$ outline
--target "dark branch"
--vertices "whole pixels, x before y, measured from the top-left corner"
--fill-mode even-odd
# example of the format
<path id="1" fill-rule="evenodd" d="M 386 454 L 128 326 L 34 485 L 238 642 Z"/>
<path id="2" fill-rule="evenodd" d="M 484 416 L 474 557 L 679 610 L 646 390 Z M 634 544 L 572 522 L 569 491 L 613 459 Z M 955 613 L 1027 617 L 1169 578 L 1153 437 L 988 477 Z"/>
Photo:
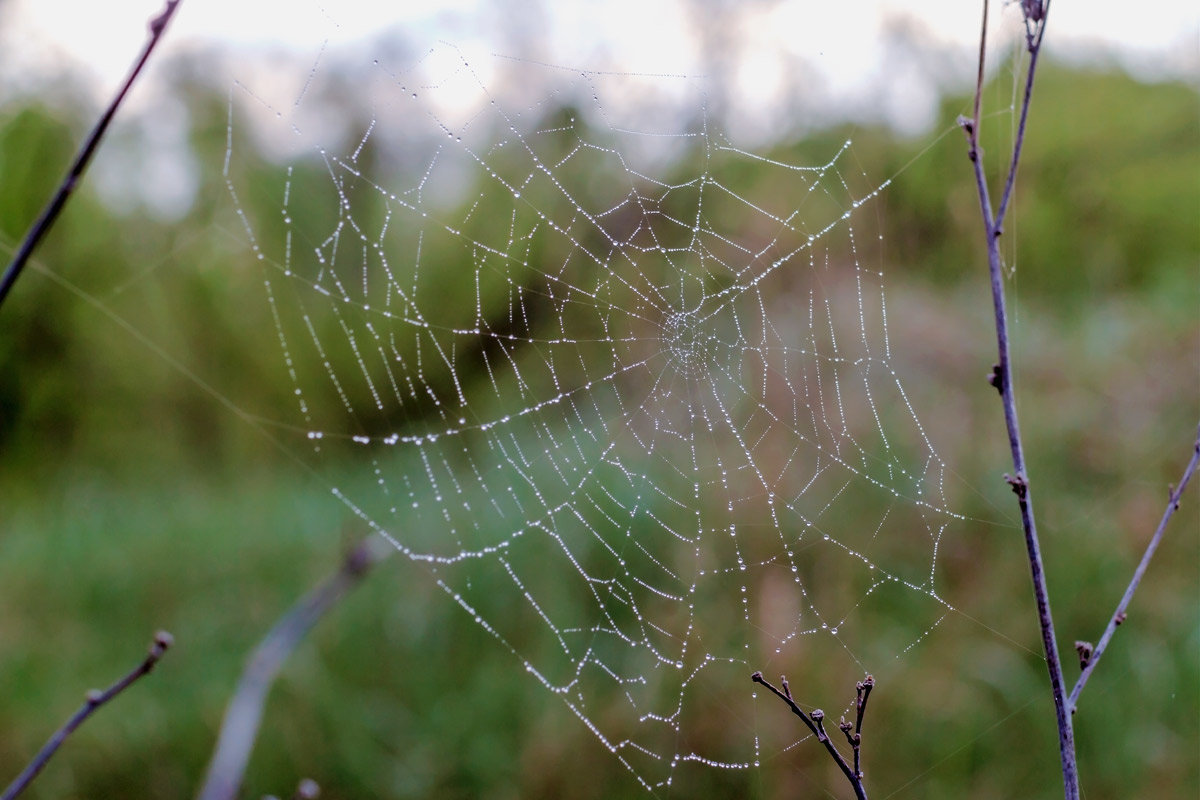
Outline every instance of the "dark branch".
<path id="1" fill-rule="evenodd" d="M 854 756 L 854 770 L 857 777 L 861 780 L 863 776 L 860 759 L 862 723 L 870 693 L 874 685 L 874 677 L 868 674 L 864 681 L 856 683 L 856 698 L 855 702 L 856 712 L 855 731 L 851 742 Z"/>
<path id="2" fill-rule="evenodd" d="M 2 304 L 39 243 L 53 225 L 76 187 L 115 114 L 158 43 L 181 0 L 167 0 L 163 10 L 148 22 L 149 36 L 125 81 L 90 133 L 67 174 L 60 184 L 55 194 L 29 230 L 0 281 L 0 304 Z"/>
<path id="3" fill-rule="evenodd" d="M 1168 523 L 1178 508 L 1183 493 L 1200 463 L 1200 426 L 1198 426 L 1191 458 L 1177 486 L 1171 489 L 1166 507 L 1158 525 L 1128 586 L 1098 643 L 1093 649 L 1085 664 L 1081 656 L 1082 672 L 1068 698 L 1068 707 L 1073 714 L 1076 709 L 1079 696 L 1108 645 L 1117 628 L 1126 618 L 1128 607 L 1161 541 Z"/>
<path id="4" fill-rule="evenodd" d="M 959 120 L 968 136 L 970 144 L 968 155 L 973 162 L 979 160 L 978 139 L 977 133 L 980 127 L 981 117 L 981 105 L 984 76 L 989 6 L 988 0 L 983 0 L 983 8 L 976 85 L 976 89 L 973 106 L 973 115 L 968 127 L 964 120 Z"/>
<path id="5" fill-rule="evenodd" d="M 1025 136 L 1036 71 L 1049 9 L 1049 0 L 1023 0 L 1021 5 L 1026 25 L 1026 43 L 1030 56 L 1023 93 L 1018 126 L 999 207 L 993 210 L 979 148 L 985 48 L 987 29 L 987 4 L 984 0 L 984 19 L 981 29 L 980 59 L 975 98 L 975 116 L 970 122 L 960 121 L 968 140 L 968 156 L 972 163 L 984 229 L 993 301 L 998 357 L 989 381 L 1000 392 L 1015 475 L 1005 476 L 1018 499 L 1047 667 L 1049 674 L 1059 736 L 1061 766 L 1066 800 L 1080 800 L 1072 720 L 1068 711 L 1061 658 L 1058 648 L 1042 556 L 1034 517 L 1032 495 L 1018 422 L 1010 349 L 1002 264 L 998 241 L 1003 229 L 1003 221 L 1011 199 Z"/>
<path id="6" fill-rule="evenodd" d="M 230 800 L 236 796 L 255 740 L 268 692 L 284 662 L 315 623 L 363 578 L 370 567 L 390 551 L 381 540 L 367 539 L 348 554 L 337 572 L 303 598 L 279 621 L 259 644 L 242 675 L 234 695 L 228 704 L 205 783 L 198 796 L 199 800 Z"/>
<path id="7" fill-rule="evenodd" d="M 786 704 L 795 715 L 799 717 L 810 731 L 821 743 L 850 783 L 858 800 L 867 800 L 859 758 L 861 739 L 861 724 L 867 697 L 874 684 L 873 676 L 868 675 L 865 680 L 856 685 L 858 694 L 856 701 L 858 723 L 852 738 L 850 732 L 850 723 L 843 721 L 838 725 L 852 746 L 854 754 L 854 764 L 853 768 L 836 748 L 824 728 L 824 712 L 820 709 L 816 709 L 810 713 L 805 713 L 793 699 L 786 678 L 781 677 L 782 692 L 765 679 L 761 672 L 755 671 L 751 677 L 752 681 L 765 687 Z"/>
<path id="8" fill-rule="evenodd" d="M 21 794 L 36 777 L 70 734 L 102 706 L 114 698 L 143 676 L 150 672 L 173 642 L 171 634 L 161 631 L 156 634 L 146 658 L 136 667 L 104 691 L 92 690 L 87 693 L 85 703 L 47 742 L 34 758 L 0 796 L 0 800 L 11 800 Z"/>
<path id="9" fill-rule="evenodd" d="M 1024 141 L 1037 64 L 1041 46 L 1049 4 L 1049 0 L 1042 4 L 1042 0 L 1026 0 L 1024 7 L 1027 33 L 1027 48 L 1030 54 L 1030 62 L 1027 69 L 1026 82 L 1018 127 L 1010 164 L 1003 193 L 993 221 L 994 230 L 993 238 L 1001 236 L 1003 225 L 1015 182 L 1018 165 Z"/>

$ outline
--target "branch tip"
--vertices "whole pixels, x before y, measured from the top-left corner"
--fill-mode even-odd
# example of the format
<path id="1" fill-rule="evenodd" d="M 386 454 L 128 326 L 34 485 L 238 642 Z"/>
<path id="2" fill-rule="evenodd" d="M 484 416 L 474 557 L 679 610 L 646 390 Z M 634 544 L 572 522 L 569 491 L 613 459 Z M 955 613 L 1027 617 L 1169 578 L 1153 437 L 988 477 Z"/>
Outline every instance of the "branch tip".
<path id="1" fill-rule="evenodd" d="M 159 37 L 175 12 L 181 0 L 167 0 L 161 12 L 157 15 L 149 20 L 148 25 L 148 29 L 152 37 Z"/>
<path id="2" fill-rule="evenodd" d="M 161 657 L 170 641 L 170 635 L 159 631 L 146 657 L 136 666 L 105 690 L 91 689 L 85 693 L 85 702 L 51 737 L 37 754 L 22 771 L 0 794 L 0 800 L 12 800 L 22 793 L 37 776 L 69 736 L 93 714 L 151 671 L 152 667 Z"/>
<path id="3" fill-rule="evenodd" d="M 867 800 L 867 794 L 863 782 L 863 773 L 861 769 L 861 737 L 859 733 L 866 696 L 875 680 L 869 674 L 863 681 L 856 684 L 858 721 L 857 729 L 851 734 L 852 725 L 843 718 L 838 725 L 853 750 L 853 767 L 837 749 L 824 729 L 823 721 L 825 716 L 823 710 L 816 709 L 806 714 L 792 698 L 786 679 L 781 676 L 784 692 L 777 689 L 770 683 L 764 679 L 761 672 L 757 671 L 751 675 L 752 681 L 763 685 L 787 705 L 793 714 L 797 716 L 824 747 L 827 753 L 836 764 L 853 788 L 857 800 Z"/>
<path id="4" fill-rule="evenodd" d="M 312 779 L 306 778 L 300 781 L 292 797 L 295 800 L 316 800 L 320 795 L 320 786 Z"/>
<path id="5" fill-rule="evenodd" d="M 250 657 L 227 707 L 205 780 L 198 796 L 201 800 L 225 800 L 236 797 L 258 731 L 267 694 L 284 662 L 311 628 L 353 588 L 361 581 L 371 565 L 385 556 L 389 550 L 373 547 L 379 540 L 370 536 L 345 556 L 338 570 L 296 602 L 259 643 Z"/>
<path id="6" fill-rule="evenodd" d="M 0 278 L 0 304 L 2 304 L 39 244 L 53 226 L 77 186 L 118 109 L 162 37 L 163 32 L 182 0 L 167 0 L 163 10 L 149 21 L 149 36 L 126 78 L 78 151 L 66 175 L 22 240 L 15 254 Z"/>

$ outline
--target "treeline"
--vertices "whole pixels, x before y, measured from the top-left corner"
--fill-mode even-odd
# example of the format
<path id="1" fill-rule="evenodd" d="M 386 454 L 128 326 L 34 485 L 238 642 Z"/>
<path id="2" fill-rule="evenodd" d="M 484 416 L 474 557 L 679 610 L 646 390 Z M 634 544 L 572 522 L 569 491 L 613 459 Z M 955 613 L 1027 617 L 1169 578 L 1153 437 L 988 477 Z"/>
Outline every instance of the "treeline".
<path id="1" fill-rule="evenodd" d="M 0 319 L 0 438 L 6 470 L 43 472 L 76 461 L 120 467 L 131 460 L 174 452 L 182 462 L 215 467 L 257 459 L 270 448 L 264 438 L 246 437 L 245 423 L 202 387 L 206 385 L 248 415 L 297 424 L 295 404 L 256 262 L 221 175 L 227 136 L 226 91 L 181 75 L 174 90 L 189 108 L 189 144 L 198 182 L 192 209 L 180 220 L 164 221 L 136 202 L 114 211 L 86 186 L 40 253 L 41 270 L 25 276 Z M 1058 66 L 1041 75 L 1017 198 L 1009 253 L 1020 287 L 1067 311 L 1114 292 L 1170 292 L 1195 308 L 1200 199 L 1200 121 L 1195 90 L 1181 83 L 1143 84 L 1122 73 L 1080 71 Z M 792 163 L 820 163 L 852 136 L 854 165 L 876 183 L 896 177 L 879 202 L 883 263 L 891 285 L 911 280 L 944 289 L 978 278 L 977 214 L 969 171 L 963 168 L 962 141 L 951 131 L 914 159 L 927 140 L 903 141 L 886 129 L 841 128 L 775 147 L 770 155 Z M 0 108 L 0 237 L 12 249 L 59 177 L 86 122 L 70 104 L 33 96 Z M 264 248 L 278 256 L 286 231 L 281 202 L 286 175 L 247 126 L 236 125 L 231 180 Z M 472 253 L 449 239 L 424 242 L 425 281 L 442 281 L 433 310 L 447 321 L 469 322 L 475 313 Z M 309 159 L 295 164 L 291 178 L 290 228 L 309 237 L 332 230 L 337 202 L 326 167 Z M 483 206 L 447 211 L 447 219 L 470 220 L 478 239 L 510 223 L 511 201 L 482 185 L 462 191 L 463 203 Z M 770 199 L 796 190 L 778 172 L 742 165 L 717 177 L 742 196 Z M 398 161 L 371 142 L 358 160 L 365 174 L 384 183 Z M 384 215 L 384 199 L 369 186 L 346 186 L 362 216 Z M 416 244 L 411 231 L 396 223 L 385 245 L 396 259 L 409 258 Z M 548 263 L 568 257 L 539 239 L 527 256 Z M 966 106 L 965 98 L 947 98 L 940 118 L 947 127 Z M 107 146 L 118 149 L 138 146 L 128 128 Z M 430 408 L 403 409 L 405 424 L 418 425 Z M 542 121 L 544 128 L 571 115 L 569 109 L 552 109 Z M 505 286 L 482 287 L 502 307 Z M 696 174 L 695 163 L 676 164 L 679 174 Z M 990 135 L 1007 136 L 1004 125 L 990 125 Z M 320 242 L 297 239 L 307 254 Z M 492 166 L 503 172 L 505 155 L 497 155 Z M 1025 202 L 1038 208 L 1034 214 L 1018 213 Z M 47 273 L 79 286 L 79 294 Z M 1112 121 L 1082 125 L 1079 119 Z"/>

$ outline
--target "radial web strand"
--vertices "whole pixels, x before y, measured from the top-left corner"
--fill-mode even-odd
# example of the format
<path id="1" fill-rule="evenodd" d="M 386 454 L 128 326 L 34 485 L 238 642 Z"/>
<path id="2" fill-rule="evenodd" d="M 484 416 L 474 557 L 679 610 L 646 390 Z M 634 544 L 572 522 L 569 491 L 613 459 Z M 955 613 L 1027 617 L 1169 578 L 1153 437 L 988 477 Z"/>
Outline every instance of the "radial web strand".
<path id="1" fill-rule="evenodd" d="M 938 546 L 956 518 L 943 496 L 944 467 L 893 369 L 877 212 L 887 182 L 873 183 L 855 165 L 851 141 L 757 154 L 733 144 L 707 120 L 697 97 L 690 116 L 622 107 L 633 78 L 582 73 L 548 87 L 537 99 L 494 94 L 472 65 L 447 48 L 405 72 L 376 63 L 362 119 L 320 124 L 343 111 L 310 75 L 302 100 L 285 115 L 247 89 L 233 92 L 227 165 L 231 195 L 258 259 L 284 362 L 295 387 L 297 447 L 308 447 L 339 501 L 421 567 L 545 689 L 556 695 L 643 784 L 656 792 L 690 769 L 753 768 L 764 756 L 748 674 L 822 666 L 853 678 L 912 647 L 954 609 L 938 593 Z M 250 130 L 270 130 L 281 118 L 291 163 L 249 185 L 236 178 Z M 276 196 L 278 218 L 256 219 L 244 200 L 251 192 Z M 900 616 L 905 622 L 881 636 L 877 625 Z"/>

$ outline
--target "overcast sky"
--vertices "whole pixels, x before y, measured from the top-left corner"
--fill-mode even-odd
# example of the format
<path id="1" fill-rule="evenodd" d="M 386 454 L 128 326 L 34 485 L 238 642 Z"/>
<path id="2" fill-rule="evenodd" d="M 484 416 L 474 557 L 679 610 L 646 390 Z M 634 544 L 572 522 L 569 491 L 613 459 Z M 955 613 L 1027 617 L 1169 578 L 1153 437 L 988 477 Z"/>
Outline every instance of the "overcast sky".
<path id="1" fill-rule="evenodd" d="M 154 62 L 219 48 L 226 57 L 203 59 L 218 87 L 239 81 L 265 96 L 278 90 L 280 107 L 288 107 L 314 64 L 361 62 L 365 74 L 374 58 L 399 60 L 429 51 L 452 62 L 465 56 L 487 92 L 526 90 L 526 97 L 544 95 L 556 71 L 566 79 L 583 71 L 640 74 L 615 86 L 604 102 L 652 109 L 672 103 L 695 106 L 697 87 L 734 139 L 751 146 L 804 126 L 817 127 L 834 119 L 882 121 L 917 135 L 930 129 L 942 90 L 964 91 L 973 75 L 981 5 L 971 0 L 672 0 L 452 0 L 403 2 L 370 0 L 184 0 Z M 97 106 L 112 93 L 145 38 L 147 20 L 162 9 L 162 0 L 0 0 L 0 94 L 66 71 L 80 75 L 94 89 Z M 1053 0 L 1047 49 L 1052 56 L 1075 59 L 1117 59 L 1144 77 L 1172 76 L 1200 82 L 1200 2 L 1185 0 Z M 154 66 L 128 101 L 124 118 L 136 117 L 140 106 L 154 104 L 152 118 L 159 127 L 176 129 L 159 139 L 182 138 L 184 116 L 168 114 L 169 99 L 153 91 Z M 993 1 L 991 53 L 996 64 L 1013 51 L 1003 45 L 1005 30 L 1013 42 L 1020 23 L 1019 3 Z M 480 91 L 459 95 L 444 85 L 435 114 L 448 123 L 480 101 Z M 164 207 L 186 208 L 188 191 L 181 189 L 174 204 L 159 198 Z M 180 163 L 165 143 L 161 163 Z M 425 74 L 453 71 L 430 60 Z M 181 178 L 153 185 L 188 186 Z"/>
<path id="2" fill-rule="evenodd" d="M 313 53 L 325 39 L 336 45 L 395 31 L 413 43 L 447 41 L 492 49 L 511 47 L 520 36 L 544 58 L 573 67 L 612 68 L 644 72 L 698 72 L 706 68 L 697 31 L 696 7 L 737 7 L 735 32 L 746 48 L 738 66 L 745 82 L 771 84 L 783 53 L 800 53 L 837 82 L 848 85 L 870 73 L 881 35 L 905 18 L 940 44 L 969 50 L 976 43 L 980 4 L 969 0 L 793 0 L 786 2 L 703 0 L 573 0 L 517 1 L 453 0 L 398 2 L 375 0 L 184 0 L 164 50 L 180 51 L 218 45 L 256 50 L 278 47 Z M 116 82 L 143 38 L 146 20 L 162 7 L 162 0 L 0 0 L 0 36 L 10 59 L 20 58 L 28 68 L 59 69 L 66 61 L 77 61 L 104 83 Z M 1190 0 L 1057 0 L 1051 6 L 1050 48 L 1061 53 L 1078 53 L 1084 45 L 1108 48 L 1142 69 L 1195 73 L 1200 61 L 1200 3 Z M 1013 21 L 1018 17 L 1016 5 L 996 0 L 993 11 Z"/>

